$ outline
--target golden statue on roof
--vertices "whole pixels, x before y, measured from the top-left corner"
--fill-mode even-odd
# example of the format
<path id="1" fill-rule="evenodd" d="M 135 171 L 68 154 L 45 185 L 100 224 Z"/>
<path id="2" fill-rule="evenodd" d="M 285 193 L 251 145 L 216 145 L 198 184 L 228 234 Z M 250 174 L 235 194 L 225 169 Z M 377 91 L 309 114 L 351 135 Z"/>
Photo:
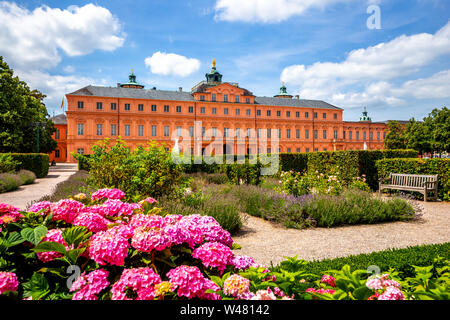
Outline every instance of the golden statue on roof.
<path id="1" fill-rule="evenodd" d="M 213 68 L 217 67 L 216 66 L 216 62 L 215 58 L 213 58 L 212 63 Z"/>

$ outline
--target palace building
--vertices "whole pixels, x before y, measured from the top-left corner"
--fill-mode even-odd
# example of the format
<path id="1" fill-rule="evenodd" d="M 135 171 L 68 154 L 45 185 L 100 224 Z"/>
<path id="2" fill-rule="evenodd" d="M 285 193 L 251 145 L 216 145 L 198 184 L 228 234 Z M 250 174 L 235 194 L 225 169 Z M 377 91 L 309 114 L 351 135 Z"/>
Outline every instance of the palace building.
<path id="1" fill-rule="evenodd" d="M 159 90 L 155 87 L 148 89 L 136 82 L 136 77 L 132 71 L 128 83 L 118 83 L 116 87 L 88 86 L 66 95 L 68 103 L 66 118 L 62 115 L 53 118 L 57 129 L 54 138 L 58 141 L 58 146 L 51 156 L 51 160 L 62 162 L 75 162 L 72 152 L 89 154 L 94 143 L 105 138 L 115 139 L 120 136 L 132 148 L 152 140 L 165 145 L 168 150 L 174 147 L 175 141 L 174 136 L 181 136 L 181 132 L 187 132 L 192 139 L 191 152 L 198 154 L 206 149 L 208 145 L 215 142 L 219 136 L 225 138 L 219 140 L 222 145 L 215 149 L 217 153 L 239 153 L 238 144 L 245 153 L 306 152 L 336 150 L 382 149 L 387 122 L 372 122 L 365 109 L 359 121 L 343 121 L 343 109 L 320 100 L 308 100 L 288 94 L 285 85 L 281 86 L 279 93 L 271 97 L 256 96 L 247 89 L 240 87 L 238 83 L 224 82 L 213 59 L 212 69 L 205 76 L 205 80 L 198 83 L 189 92 L 180 88 L 176 91 Z M 201 150 L 197 152 L 194 142 L 200 139 Z M 263 137 L 267 140 L 267 144 L 259 144 L 257 139 Z M 271 140 L 277 139 L 276 149 L 272 149 Z"/>

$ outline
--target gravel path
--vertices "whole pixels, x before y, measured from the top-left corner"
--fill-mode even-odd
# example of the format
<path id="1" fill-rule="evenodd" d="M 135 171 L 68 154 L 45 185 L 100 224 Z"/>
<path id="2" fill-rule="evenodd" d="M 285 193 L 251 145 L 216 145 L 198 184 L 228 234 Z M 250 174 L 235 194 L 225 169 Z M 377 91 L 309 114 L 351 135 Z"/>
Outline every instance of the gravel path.
<path id="1" fill-rule="evenodd" d="M 438 202 L 428 202 L 416 201 L 423 209 L 421 217 L 409 222 L 394 222 L 371 225 L 359 225 L 330 228 L 315 228 L 302 230 L 290 229 L 275 225 L 262 219 L 250 216 L 245 214 L 246 221 L 241 231 L 233 237 L 236 243 L 242 246 L 242 250 L 235 250 L 235 254 L 252 256 L 258 264 L 270 265 L 271 260 L 275 265 L 284 260 L 283 256 L 292 257 L 296 255 L 300 258 L 306 260 L 319 260 L 327 258 L 332 258 L 384 250 L 391 248 L 403 248 L 414 245 L 450 242 L 450 203 Z"/>
<path id="2" fill-rule="evenodd" d="M 17 190 L 0 194 L 0 202 L 9 204 L 19 208 L 20 209 L 25 210 L 27 206 L 43 197 L 44 195 L 48 195 L 52 193 L 55 186 L 59 183 L 66 180 L 77 171 L 77 164 L 59 163 L 54 166 L 50 166 L 48 175 L 44 178 L 36 179 L 34 183 L 30 185 L 25 185 L 18 188 Z"/>

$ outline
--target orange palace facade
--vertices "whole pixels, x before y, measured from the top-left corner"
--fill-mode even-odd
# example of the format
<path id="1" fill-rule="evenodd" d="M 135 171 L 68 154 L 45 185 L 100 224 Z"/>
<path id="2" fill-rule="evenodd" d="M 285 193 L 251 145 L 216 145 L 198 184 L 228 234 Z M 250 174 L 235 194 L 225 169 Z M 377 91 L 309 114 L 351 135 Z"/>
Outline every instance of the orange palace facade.
<path id="1" fill-rule="evenodd" d="M 88 86 L 66 95 L 68 106 L 66 121 L 59 116 L 57 128 L 59 132 L 58 147 L 51 155 L 51 159 L 60 162 L 75 162 L 71 152 L 89 154 L 94 143 L 105 138 L 115 139 L 119 136 L 132 148 L 152 140 L 165 145 L 167 150 L 174 147 L 173 133 L 183 130 L 194 140 L 201 136 L 201 146 L 202 150 L 219 135 L 226 137 L 232 132 L 235 143 L 224 142 L 223 147 L 218 149 L 225 153 L 238 153 L 236 144 L 245 145 L 245 153 L 302 152 L 371 149 L 382 149 L 386 126 L 386 122 L 372 122 L 365 109 L 359 122 L 343 121 L 343 109 L 322 101 L 301 99 L 288 94 L 284 85 L 280 88 L 280 93 L 272 97 L 260 97 L 234 83 L 222 82 L 222 75 L 217 71 L 214 60 L 212 68 L 206 75 L 206 80 L 199 83 L 188 92 L 181 90 L 173 91 L 146 89 L 136 82 L 136 76 L 132 73 L 129 77 L 129 82 L 112 87 Z M 258 143 L 252 144 L 252 138 L 261 137 L 267 138 L 267 143 L 262 150 Z M 271 141 L 274 137 L 278 138 L 277 150 L 271 150 Z M 193 144 L 190 151 L 199 154 L 194 148 Z"/>

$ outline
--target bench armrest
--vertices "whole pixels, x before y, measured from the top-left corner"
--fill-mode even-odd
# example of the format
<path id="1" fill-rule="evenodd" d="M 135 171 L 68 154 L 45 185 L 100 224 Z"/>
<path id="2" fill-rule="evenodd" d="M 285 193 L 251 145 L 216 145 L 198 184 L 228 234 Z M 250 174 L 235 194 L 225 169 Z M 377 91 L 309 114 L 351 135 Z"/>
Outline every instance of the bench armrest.
<path id="1" fill-rule="evenodd" d="M 437 181 L 426 181 L 425 183 L 425 187 L 428 188 L 435 188 L 437 184 Z"/>
<path id="2" fill-rule="evenodd" d="M 382 177 L 378 179 L 379 181 L 379 183 L 384 183 L 390 181 L 390 177 L 383 177 L 385 178 Z"/>

